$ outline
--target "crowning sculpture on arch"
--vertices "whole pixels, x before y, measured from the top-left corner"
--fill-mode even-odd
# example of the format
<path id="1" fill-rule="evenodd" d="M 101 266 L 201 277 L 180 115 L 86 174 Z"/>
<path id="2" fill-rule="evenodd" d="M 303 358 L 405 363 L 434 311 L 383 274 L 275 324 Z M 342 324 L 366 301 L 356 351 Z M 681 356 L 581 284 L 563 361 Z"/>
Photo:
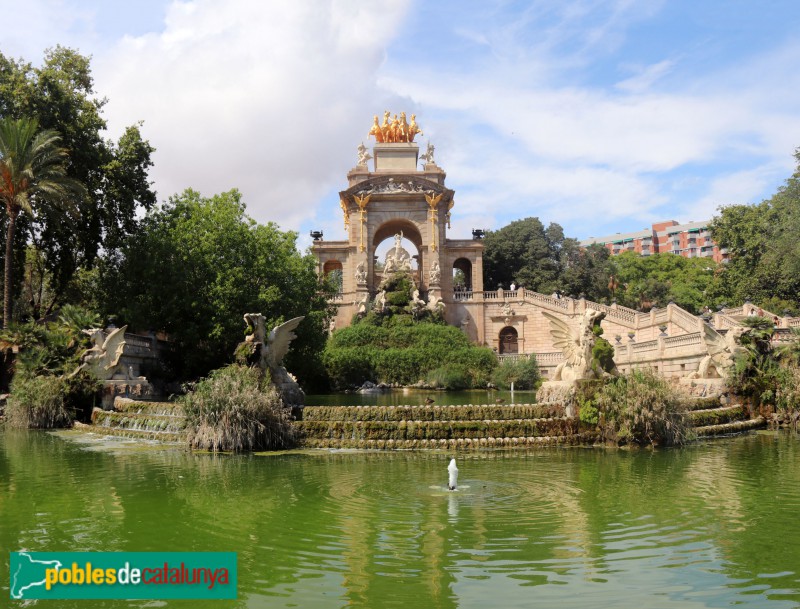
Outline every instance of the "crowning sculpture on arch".
<path id="1" fill-rule="evenodd" d="M 380 305 L 381 283 L 392 273 L 400 269 L 411 272 L 416 288 L 415 303 L 442 311 L 447 322 L 462 329 L 474 343 L 494 348 L 502 358 L 534 354 L 545 377 L 551 379 L 564 372 L 567 355 L 551 332 L 552 319 L 577 330 L 588 309 L 602 314 L 603 334 L 614 347 L 616 364 L 621 373 L 642 365 L 654 368 L 664 376 L 683 378 L 703 393 L 707 384 L 701 363 L 715 348 L 704 325 L 708 322 L 724 335 L 728 328 L 740 326 L 735 316 L 720 312 L 707 322 L 671 304 L 664 309 L 643 313 L 613 304 L 592 303 L 582 299 L 556 298 L 519 287 L 511 291 L 497 286 L 483 290 L 483 244 L 480 238 L 451 238 L 448 234 L 451 214 L 456 208 L 454 191 L 445 186 L 446 173 L 434 159 L 434 144 L 428 140 L 423 155 L 414 136 L 423 135 L 414 113 L 408 123 L 405 113 L 384 112 L 382 124 L 376 114 L 368 134 L 375 141 L 370 155 L 363 143 L 357 148 L 356 165 L 347 173 L 347 187 L 339 193 L 346 237 L 343 241 L 315 240 L 313 247 L 321 273 L 328 263 L 340 263 L 343 270 L 342 290 L 333 301 L 337 308 L 335 328 L 348 327 L 354 315 Z M 395 239 L 381 266 L 376 253 L 382 241 Z M 454 289 L 453 274 L 457 270 L 464 274 L 465 286 Z M 400 242 L 414 245 L 409 253 Z"/>

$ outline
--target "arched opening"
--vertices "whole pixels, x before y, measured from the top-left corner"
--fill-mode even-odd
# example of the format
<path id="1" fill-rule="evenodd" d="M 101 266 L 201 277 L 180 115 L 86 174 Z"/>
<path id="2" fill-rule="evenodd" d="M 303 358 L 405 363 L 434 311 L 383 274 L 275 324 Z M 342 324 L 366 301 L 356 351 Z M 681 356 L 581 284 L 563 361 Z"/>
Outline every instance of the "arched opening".
<path id="1" fill-rule="evenodd" d="M 455 292 L 470 292 L 473 290 L 472 281 L 472 264 L 467 258 L 457 258 L 453 264 L 453 288 Z"/>
<path id="2" fill-rule="evenodd" d="M 421 247 L 422 241 L 420 233 L 414 224 L 406 220 L 393 220 L 381 225 L 375 233 L 373 240 L 374 252 L 374 269 L 376 285 L 380 283 L 384 275 L 398 270 L 410 272 L 419 281 L 422 264 L 421 255 Z"/>
<path id="3" fill-rule="evenodd" d="M 342 263 L 336 260 L 329 260 L 324 263 L 323 268 L 323 276 L 332 281 L 337 288 L 337 292 L 341 292 L 343 288 L 343 267 Z"/>
<path id="4" fill-rule="evenodd" d="M 519 352 L 518 347 L 518 332 L 512 327 L 506 326 L 499 332 L 499 354 L 516 354 Z"/>

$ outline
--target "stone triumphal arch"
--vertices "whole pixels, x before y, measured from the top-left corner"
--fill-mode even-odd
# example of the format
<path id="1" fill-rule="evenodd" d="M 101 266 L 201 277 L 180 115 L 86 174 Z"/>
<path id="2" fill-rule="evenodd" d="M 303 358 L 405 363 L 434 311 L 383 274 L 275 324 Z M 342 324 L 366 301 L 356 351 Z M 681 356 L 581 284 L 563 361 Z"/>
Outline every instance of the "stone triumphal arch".
<path id="1" fill-rule="evenodd" d="M 407 124 L 404 114 L 390 122 L 387 112 L 382 128 L 376 116 L 370 134 L 377 139 L 371 154 L 363 144 L 358 147 L 358 163 L 347 175 L 348 187 L 339 193 L 344 225 L 347 235 L 347 241 L 314 241 L 314 250 L 322 272 L 334 268 L 342 268 L 342 290 L 336 301 L 338 308 L 335 327 L 348 326 L 353 315 L 374 299 L 383 280 L 394 271 L 401 270 L 411 273 L 425 302 L 453 303 L 453 268 L 468 269 L 467 283 L 471 290 L 483 291 L 482 242 L 474 239 L 455 240 L 448 238 L 451 211 L 455 204 L 454 191 L 445 186 L 446 173 L 436 164 L 434 146 L 429 143 L 423 154 L 413 136 L 421 132 L 412 115 L 412 124 Z M 469 334 L 470 320 L 479 316 L 444 308 L 448 322 L 463 326 Z M 381 260 L 377 255 L 378 245 L 393 238 L 395 242 Z M 404 239 L 414 245 L 408 252 L 401 244 Z M 473 320 L 472 338 L 479 339 Z"/>

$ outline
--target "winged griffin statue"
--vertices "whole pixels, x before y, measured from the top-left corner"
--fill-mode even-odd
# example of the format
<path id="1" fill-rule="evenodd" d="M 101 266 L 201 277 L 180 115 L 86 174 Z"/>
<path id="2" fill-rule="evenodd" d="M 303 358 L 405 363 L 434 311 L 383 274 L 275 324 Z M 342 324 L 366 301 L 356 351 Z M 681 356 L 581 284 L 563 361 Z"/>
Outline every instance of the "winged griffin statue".
<path id="1" fill-rule="evenodd" d="M 104 381 L 120 375 L 127 379 L 128 375 L 120 362 L 125 346 L 125 333 L 127 326 L 112 330 L 106 337 L 105 332 L 97 327 L 82 331 L 91 337 L 92 347 L 86 350 L 81 356 L 81 364 L 69 377 L 73 377 L 83 370 L 88 371 L 99 380 Z"/>
<path id="2" fill-rule="evenodd" d="M 708 324 L 704 324 L 702 338 L 707 350 L 707 354 L 700 362 L 698 370 L 687 376 L 691 379 L 697 379 L 720 378 L 725 377 L 726 373 L 734 364 L 736 356 L 745 351 L 745 347 L 740 344 L 741 337 L 751 332 L 751 328 L 737 326 L 732 328 L 723 336 Z"/>
<path id="3" fill-rule="evenodd" d="M 247 346 L 247 351 L 251 356 L 247 361 L 257 364 L 263 372 L 269 371 L 272 382 L 280 392 L 285 404 L 301 405 L 304 403 L 304 393 L 296 381 L 286 370 L 282 363 L 292 340 L 297 337 L 294 331 L 304 318 L 303 316 L 297 317 L 274 327 L 267 337 L 265 325 L 265 317 L 259 313 L 249 313 L 244 315 L 244 320 L 251 331 L 243 344 Z"/>
<path id="4" fill-rule="evenodd" d="M 563 352 L 566 361 L 559 364 L 551 380 L 556 381 L 572 381 L 598 378 L 598 373 L 592 365 L 592 349 L 598 337 L 594 329 L 605 316 L 604 312 L 591 309 L 587 309 L 581 318 L 580 324 L 577 330 L 562 319 L 544 311 L 542 313 L 548 320 L 550 324 L 550 331 L 555 346 Z M 612 362 L 609 370 L 613 373 L 615 369 Z"/>

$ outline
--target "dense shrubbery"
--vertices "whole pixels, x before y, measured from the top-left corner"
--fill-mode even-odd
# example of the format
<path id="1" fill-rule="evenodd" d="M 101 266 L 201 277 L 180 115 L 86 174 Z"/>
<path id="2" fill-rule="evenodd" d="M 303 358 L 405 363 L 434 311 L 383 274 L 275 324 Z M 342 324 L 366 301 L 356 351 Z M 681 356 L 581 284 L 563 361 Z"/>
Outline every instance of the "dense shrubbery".
<path id="1" fill-rule="evenodd" d="M 71 376 L 80 363 L 80 356 L 90 342 L 87 336 L 81 332 L 82 327 L 100 325 L 97 316 L 79 307 L 65 306 L 58 322 L 21 324 L 0 332 L 0 342 L 6 347 L 15 346 L 20 351 L 15 363 L 15 374 L 6 411 L 9 424 L 16 427 L 44 428 L 69 426 L 75 417 L 88 420 L 99 385 L 96 379 L 84 372 Z"/>
<path id="2" fill-rule="evenodd" d="M 800 410 L 800 331 L 793 331 L 791 341 L 775 349 L 770 341 L 775 327 L 770 319 L 761 317 L 748 317 L 740 323 L 751 328 L 750 332 L 742 336 L 741 341 L 746 350 L 738 355 L 733 366 L 728 372 L 727 381 L 732 390 L 745 398 L 755 407 L 764 407 L 793 412 Z"/>
<path id="3" fill-rule="evenodd" d="M 193 448 L 217 451 L 232 451 L 267 450 L 291 448 L 296 442 L 289 409 L 285 408 L 276 390 L 267 379 L 262 379 L 259 369 L 234 364 L 212 372 L 210 376 L 197 383 L 195 389 L 180 399 L 187 418 L 188 444 Z"/>
<path id="4" fill-rule="evenodd" d="M 445 365 L 430 371 L 425 378 L 426 384 L 431 388 L 451 390 L 461 390 L 470 388 L 473 384 L 471 376 L 467 367 L 461 364 L 445 364 Z"/>
<path id="5" fill-rule="evenodd" d="M 684 414 L 685 406 L 679 396 L 669 384 L 651 369 L 636 369 L 625 375 L 613 379 L 604 385 L 596 395 L 596 400 L 601 431 L 605 439 L 622 444 L 643 444 L 680 445 L 686 441 L 688 428 Z"/>
<path id="6" fill-rule="evenodd" d="M 6 418 L 9 426 L 19 428 L 33 428 L 46 429 L 64 427 L 69 427 L 72 422 L 72 414 L 65 405 L 65 381 L 62 377 L 50 376 L 36 376 L 23 373 L 18 373 L 14 380 L 13 391 L 9 397 L 6 409 Z"/>
<path id="7" fill-rule="evenodd" d="M 511 361 L 507 360 L 503 361 L 492 373 L 492 383 L 501 389 L 509 389 L 513 381 L 515 389 L 524 390 L 536 390 L 542 381 L 537 362 L 534 356 L 526 357 L 524 357 Z"/>
<path id="8" fill-rule="evenodd" d="M 496 357 L 489 349 L 473 346 L 463 332 L 442 322 L 441 316 L 426 310 L 415 320 L 411 314 L 410 307 L 412 283 L 407 276 L 400 274 L 385 284 L 387 306 L 384 312 L 371 311 L 362 319 L 355 318 L 352 326 L 335 331 L 327 343 L 323 355 L 323 362 L 333 388 L 339 390 L 361 385 L 366 381 L 408 385 L 423 381 L 437 387 L 458 388 L 485 386 L 496 363 Z"/>
<path id="9" fill-rule="evenodd" d="M 496 363 L 495 355 L 488 349 L 473 346 L 462 332 L 454 327 L 428 323 L 420 323 L 409 326 L 395 325 L 391 327 L 376 326 L 360 323 L 335 332 L 326 346 L 323 356 L 323 361 L 334 389 L 343 389 L 361 384 L 367 380 L 389 383 L 412 384 L 426 378 L 429 372 L 442 367 L 443 363 L 463 366 L 466 370 L 472 386 L 485 385 Z"/>

